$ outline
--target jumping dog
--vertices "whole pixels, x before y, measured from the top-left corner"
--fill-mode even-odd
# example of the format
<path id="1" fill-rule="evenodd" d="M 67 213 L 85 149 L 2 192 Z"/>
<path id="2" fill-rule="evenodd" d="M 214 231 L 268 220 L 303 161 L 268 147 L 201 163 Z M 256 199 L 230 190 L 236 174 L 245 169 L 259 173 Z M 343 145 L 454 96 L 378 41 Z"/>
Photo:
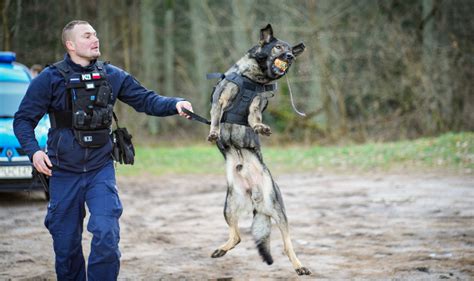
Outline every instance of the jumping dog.
<path id="1" fill-rule="evenodd" d="M 272 83 L 286 74 L 294 59 L 304 51 L 305 47 L 303 43 L 292 46 L 285 42 L 274 37 L 272 28 L 270 24 L 260 30 L 260 40 L 258 45 L 254 46 L 223 75 L 213 90 L 212 99 L 210 132 L 207 139 L 216 143 L 226 162 L 227 182 L 228 186 L 224 210 L 224 216 L 230 230 L 229 240 L 212 253 L 213 258 L 222 257 L 241 241 L 238 226 L 239 217 L 246 212 L 253 212 L 252 234 L 259 252 L 264 262 L 270 265 L 273 261 L 270 251 L 271 218 L 275 221 L 281 232 L 284 244 L 284 250 L 298 275 L 307 275 L 311 274 L 310 270 L 303 266 L 296 256 L 289 234 L 288 222 L 282 197 L 278 186 L 263 161 L 260 147 L 259 134 L 270 136 L 271 132 L 270 127 L 262 122 L 262 114 L 268 103 L 268 99 L 275 88 Z"/>

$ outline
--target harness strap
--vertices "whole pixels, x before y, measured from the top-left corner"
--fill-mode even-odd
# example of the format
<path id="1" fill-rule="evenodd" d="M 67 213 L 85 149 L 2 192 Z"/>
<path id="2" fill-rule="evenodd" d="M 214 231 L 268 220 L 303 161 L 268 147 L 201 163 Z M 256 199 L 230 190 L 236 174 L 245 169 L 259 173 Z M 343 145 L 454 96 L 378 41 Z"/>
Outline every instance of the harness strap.
<path id="1" fill-rule="evenodd" d="M 225 75 L 223 73 L 219 73 L 215 72 L 216 73 L 210 73 L 206 74 L 206 78 L 209 80 L 216 79 L 221 79 L 225 78 Z"/>
<path id="2" fill-rule="evenodd" d="M 72 111 L 59 111 L 57 112 L 50 112 L 49 115 L 51 124 L 51 128 L 72 128 Z"/>
<path id="3" fill-rule="evenodd" d="M 63 77 L 66 79 L 70 72 L 71 72 L 70 68 L 67 64 L 65 60 L 61 60 L 61 61 L 54 63 L 53 66 L 56 67 Z M 67 83 L 67 80 L 66 81 Z"/>
<path id="4" fill-rule="evenodd" d="M 209 80 L 216 79 L 223 79 L 225 78 L 230 81 L 237 80 L 241 81 L 240 80 L 239 78 L 243 77 L 243 84 L 244 88 L 259 92 L 272 91 L 276 91 L 277 89 L 277 83 L 267 84 L 262 85 L 252 81 L 250 79 L 241 76 L 236 73 L 232 73 L 228 76 L 226 78 L 226 75 L 222 73 L 216 72 L 212 73 L 207 73 L 205 77 Z"/>
<path id="5" fill-rule="evenodd" d="M 113 118 L 115 121 L 117 128 L 120 128 L 118 121 L 118 119 L 115 113 L 116 112 L 112 112 L 113 114 Z"/>
<path id="6" fill-rule="evenodd" d="M 72 122 L 71 99 L 70 94 L 66 92 L 66 106 L 67 110 L 61 111 L 50 112 L 49 114 L 51 126 L 51 128 L 72 128 Z M 61 60 L 61 61 L 54 63 L 52 66 L 56 68 L 63 77 L 67 85 L 68 78 L 71 72 L 70 68 L 67 64 L 65 60 Z"/>

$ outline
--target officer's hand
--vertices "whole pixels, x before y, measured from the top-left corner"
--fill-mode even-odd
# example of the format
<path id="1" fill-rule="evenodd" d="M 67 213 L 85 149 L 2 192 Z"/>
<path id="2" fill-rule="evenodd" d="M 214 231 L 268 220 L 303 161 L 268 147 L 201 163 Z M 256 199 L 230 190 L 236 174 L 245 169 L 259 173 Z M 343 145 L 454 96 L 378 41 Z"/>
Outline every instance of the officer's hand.
<path id="1" fill-rule="evenodd" d="M 191 119 L 191 116 L 190 116 L 185 113 L 184 113 L 182 109 L 184 108 L 192 112 L 193 112 L 192 106 L 190 102 L 186 101 L 181 101 L 176 104 L 176 108 L 180 116 L 187 117 L 185 118 Z"/>
<path id="2" fill-rule="evenodd" d="M 49 158 L 46 153 L 40 150 L 36 152 L 35 152 L 33 156 L 33 164 L 36 169 L 41 173 L 46 174 L 44 175 L 51 176 L 52 172 L 50 168 L 52 167 L 52 163 L 51 163 Z"/>

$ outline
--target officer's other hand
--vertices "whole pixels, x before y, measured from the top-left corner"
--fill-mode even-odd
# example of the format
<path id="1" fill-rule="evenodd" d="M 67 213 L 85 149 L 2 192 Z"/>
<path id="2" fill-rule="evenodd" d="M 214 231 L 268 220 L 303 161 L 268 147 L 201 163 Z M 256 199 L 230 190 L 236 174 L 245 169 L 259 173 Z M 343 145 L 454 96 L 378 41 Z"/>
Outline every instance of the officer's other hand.
<path id="1" fill-rule="evenodd" d="M 44 175 L 51 176 L 52 172 L 50 168 L 52 168 L 52 164 L 49 158 L 46 153 L 40 150 L 36 152 L 35 152 L 33 156 L 33 164 L 36 169 L 41 173 L 46 174 Z"/>
<path id="2" fill-rule="evenodd" d="M 185 117 L 189 119 L 191 119 L 191 116 L 187 115 L 189 114 L 184 113 L 182 109 L 184 108 L 192 112 L 193 112 L 192 106 L 190 102 L 186 101 L 181 101 L 176 104 L 176 108 L 178 112 L 179 115 Z"/>

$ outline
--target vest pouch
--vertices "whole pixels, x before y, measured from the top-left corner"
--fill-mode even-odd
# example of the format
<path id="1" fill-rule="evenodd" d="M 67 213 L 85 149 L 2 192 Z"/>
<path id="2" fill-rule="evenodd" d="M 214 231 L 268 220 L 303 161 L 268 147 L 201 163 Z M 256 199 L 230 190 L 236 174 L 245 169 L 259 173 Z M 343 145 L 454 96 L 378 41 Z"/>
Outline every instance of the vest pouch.
<path id="1" fill-rule="evenodd" d="M 100 130 L 74 130 L 74 134 L 77 141 L 82 147 L 89 148 L 97 148 L 101 147 L 106 144 L 107 144 L 110 138 L 110 130 L 108 129 L 102 129 Z"/>
<path id="2" fill-rule="evenodd" d="M 89 127 L 90 120 L 90 116 L 88 116 L 86 112 L 82 110 L 77 110 L 79 111 L 74 112 L 73 117 L 73 123 L 75 128 L 80 129 L 85 129 Z"/>
<path id="3" fill-rule="evenodd" d="M 97 91 L 97 95 L 95 101 L 95 105 L 102 107 L 106 107 L 109 103 L 109 98 L 110 100 L 112 92 L 107 82 L 104 81 Z"/>
<path id="4" fill-rule="evenodd" d="M 95 130 L 96 129 L 103 129 L 108 128 L 110 127 L 112 123 L 113 113 L 113 106 L 111 105 L 106 106 L 108 107 L 98 107 L 93 109 L 92 112 L 92 116 L 90 122 L 89 129 Z"/>

